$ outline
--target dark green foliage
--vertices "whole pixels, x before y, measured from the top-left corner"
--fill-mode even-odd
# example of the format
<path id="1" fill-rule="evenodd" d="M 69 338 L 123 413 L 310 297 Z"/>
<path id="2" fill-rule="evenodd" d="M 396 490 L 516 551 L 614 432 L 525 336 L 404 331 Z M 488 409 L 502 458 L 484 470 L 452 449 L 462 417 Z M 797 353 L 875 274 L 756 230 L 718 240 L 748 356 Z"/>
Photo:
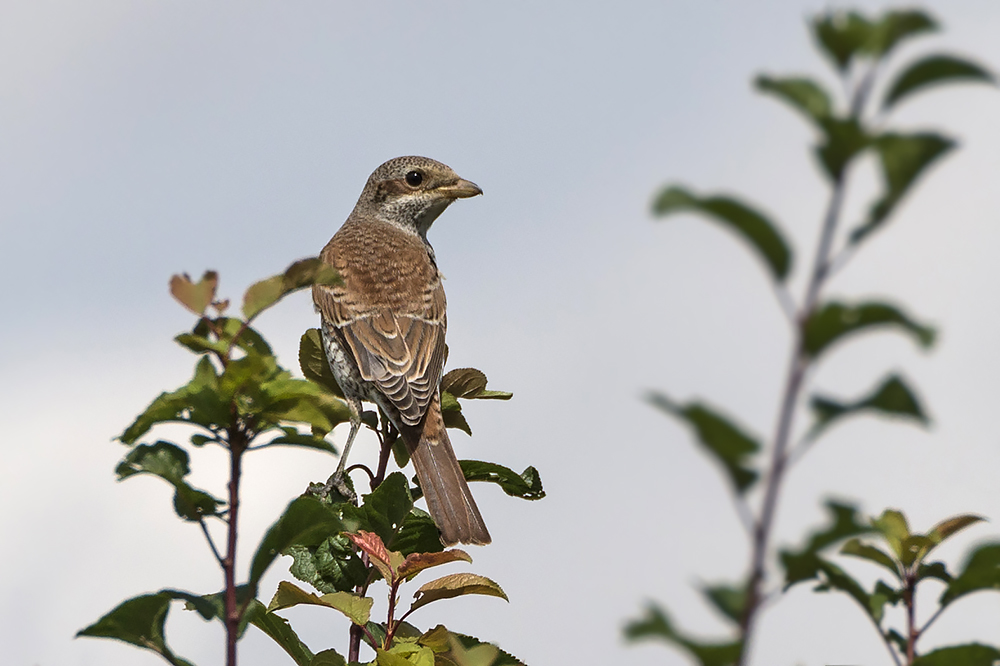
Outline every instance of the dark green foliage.
<path id="1" fill-rule="evenodd" d="M 843 178 L 847 166 L 867 148 L 871 145 L 871 137 L 855 118 L 838 118 L 830 117 L 822 120 L 820 124 L 822 129 L 822 140 L 815 150 L 823 170 L 833 183 L 839 183 Z"/>
<path id="2" fill-rule="evenodd" d="M 754 81 L 758 90 L 776 96 L 804 114 L 807 118 L 816 123 L 818 127 L 822 128 L 822 121 L 832 116 L 833 112 L 833 104 L 828 93 L 818 82 L 805 77 L 777 78 L 761 75 Z"/>
<path id="3" fill-rule="evenodd" d="M 937 649 L 923 656 L 919 657 L 913 662 L 913 666 L 994 666 L 1000 657 L 1000 650 L 994 647 L 980 644 L 968 644 Z"/>
<path id="4" fill-rule="evenodd" d="M 383 479 L 390 449 L 400 439 L 388 420 L 371 411 L 361 414 L 362 422 L 376 433 L 382 445 L 382 466 L 377 473 L 367 470 L 372 490 L 358 507 L 350 475 L 339 485 L 310 484 L 308 493 L 293 500 L 266 533 L 253 555 L 246 584 L 238 585 L 235 558 L 239 502 L 229 504 L 187 484 L 191 460 L 188 451 L 172 442 L 140 443 L 140 439 L 161 423 L 182 423 L 198 428 L 189 438 L 194 448 L 214 444 L 226 449 L 230 459 L 229 491 L 238 498 L 242 456 L 249 452 L 272 446 L 302 447 L 337 454 L 325 435 L 352 417 L 327 364 L 319 330 L 308 330 L 300 340 L 299 360 L 305 379 L 297 379 L 280 366 L 269 344 L 248 323 L 287 294 L 314 284 L 335 284 L 339 277 L 315 258 L 294 263 L 285 273 L 254 284 L 243 297 L 243 319 L 222 316 L 229 302 L 215 300 L 218 276 L 210 271 L 197 283 L 182 275 L 171 280 L 172 295 L 200 318 L 190 332 L 176 336 L 177 343 L 199 356 L 193 378 L 181 388 L 160 394 L 117 439 L 131 448 L 116 470 L 119 480 L 139 475 L 159 476 L 174 488 L 174 507 L 179 516 L 200 525 L 226 581 L 226 590 L 202 596 L 170 589 L 128 600 L 78 635 L 114 638 L 152 650 L 175 666 L 192 666 L 168 650 L 162 633 L 171 601 L 180 600 L 207 620 L 218 620 L 226 626 L 228 664 L 235 665 L 236 643 L 251 623 L 273 639 L 298 666 L 345 666 L 346 659 L 333 648 L 313 654 L 284 619 L 270 612 L 255 597 L 261 578 L 280 554 L 292 556 L 291 574 L 320 590 L 321 598 L 283 581 L 273 603 L 275 610 L 304 603 L 335 608 L 367 630 L 380 659 L 419 666 L 440 660 L 447 664 L 485 664 L 486 651 L 500 652 L 484 644 L 464 648 L 441 626 L 434 647 L 409 648 L 406 642 L 422 640 L 428 635 L 391 617 L 384 627 L 368 621 L 372 599 L 362 596 L 383 571 L 391 577 L 391 597 L 395 604 L 398 585 L 431 566 L 470 558 L 461 550 L 443 552 L 436 525 L 426 513 L 416 508 L 405 476 L 397 471 Z M 448 372 L 442 400 L 446 421 L 471 433 L 457 399 L 509 399 L 513 394 L 487 389 L 486 375 L 477 369 L 467 368 Z M 545 496 L 537 471 L 529 466 L 521 475 L 494 463 L 470 462 L 468 474 L 474 479 L 494 482 L 510 495 L 534 500 Z M 411 610 L 434 601 L 472 593 L 506 597 L 496 583 L 476 574 L 452 574 L 423 585 Z M 214 518 L 226 525 L 227 547 L 218 549 L 205 519 Z M 376 544 L 390 559 L 382 562 L 379 552 L 359 549 L 359 534 L 366 545 Z M 396 639 L 395 633 L 408 627 L 413 631 Z M 520 663 L 502 658 L 496 663 Z"/>
<path id="5" fill-rule="evenodd" d="M 506 467 L 493 463 L 469 460 L 462 460 L 460 464 L 465 478 L 469 481 L 483 481 L 497 484 L 507 495 L 528 500 L 536 500 L 544 498 L 545 494 L 540 477 L 536 469 L 530 466 L 519 474 Z"/>
<path id="6" fill-rule="evenodd" d="M 738 658 L 742 648 L 741 642 L 709 642 L 697 640 L 683 634 L 675 628 L 664 611 L 654 604 L 649 604 L 643 617 L 628 623 L 624 630 L 625 637 L 633 641 L 653 638 L 662 640 L 684 650 L 702 666 L 731 666 Z"/>
<path id="7" fill-rule="evenodd" d="M 254 554 L 250 570 L 250 584 L 255 586 L 277 556 L 283 551 L 293 546 L 307 546 L 318 545 L 332 533 L 343 531 L 345 527 L 331 507 L 312 497 L 299 497 L 290 503 L 281 517 L 269 528 Z"/>
<path id="8" fill-rule="evenodd" d="M 897 308 L 888 304 L 872 302 L 852 305 L 836 302 L 831 302 L 823 305 L 810 315 L 805 326 L 803 340 L 803 349 L 810 357 L 817 358 L 833 344 L 861 331 L 876 328 L 897 328 L 913 337 L 917 343 L 926 348 L 932 345 L 936 335 L 933 328 L 916 323 Z"/>
<path id="9" fill-rule="evenodd" d="M 193 666 L 190 662 L 174 655 L 165 643 L 164 628 L 170 604 L 175 598 L 166 591 L 132 598 L 121 603 L 95 623 L 77 633 L 78 636 L 111 638 L 129 643 L 159 653 L 167 662 L 175 666 Z"/>
<path id="10" fill-rule="evenodd" d="M 744 238 L 759 255 L 776 281 L 783 281 L 787 276 L 791 266 L 792 258 L 791 250 L 776 226 L 764 214 L 733 198 L 721 196 L 699 197 L 681 187 L 674 186 L 663 189 L 653 203 L 653 213 L 659 217 L 685 212 L 696 212 L 721 223 Z"/>
<path id="11" fill-rule="evenodd" d="M 808 436 L 815 439 L 832 424 L 844 418 L 866 412 L 873 412 L 879 414 L 912 420 L 922 425 L 927 425 L 929 420 L 915 395 L 902 378 L 897 375 L 892 375 L 884 380 L 880 386 L 875 389 L 868 395 L 852 402 L 840 402 L 829 398 L 814 396 L 810 404 L 815 417 L 815 422 Z"/>
<path id="12" fill-rule="evenodd" d="M 899 73 L 889 86 L 882 107 L 887 109 L 913 94 L 926 88 L 950 82 L 973 82 L 994 83 L 995 79 L 992 74 L 977 64 L 963 58 L 946 55 L 931 55 L 918 60 Z"/>
<path id="13" fill-rule="evenodd" d="M 714 410 L 699 403 L 691 403 L 687 405 L 678 405 L 662 393 L 651 392 L 646 396 L 649 402 L 662 411 L 683 420 L 694 429 L 702 446 L 717 460 L 723 465 L 736 492 L 742 493 L 748 490 L 757 480 L 758 474 L 750 465 L 753 457 L 761 448 L 759 442 L 736 426 L 731 421 Z"/>
<path id="14" fill-rule="evenodd" d="M 441 390 L 448 393 L 456 398 L 473 399 L 493 399 L 508 400 L 513 397 L 512 393 L 503 391 L 487 390 L 487 377 L 483 372 L 474 368 L 462 368 L 449 371 L 442 377 Z"/>
<path id="15" fill-rule="evenodd" d="M 987 544 L 980 547 L 973 552 L 961 571 L 950 583 L 941 596 L 939 602 L 942 606 L 946 606 L 967 594 L 984 590 L 1000 590 L 1000 544 Z"/>
<path id="16" fill-rule="evenodd" d="M 722 584 L 702 586 L 701 591 L 712 606 L 727 619 L 737 624 L 741 621 L 746 607 L 747 588 L 745 583 L 738 585 L 730 585 Z"/>
<path id="17" fill-rule="evenodd" d="M 293 263 L 283 274 L 274 276 L 253 284 L 246 292 L 244 296 L 242 309 L 244 317 L 249 321 L 261 312 L 277 303 L 283 297 L 293 292 L 314 285 L 335 285 L 341 283 L 339 275 L 331 266 L 314 257 Z"/>
<path id="18" fill-rule="evenodd" d="M 851 243 L 859 243 L 874 231 L 882 226 L 900 201 L 916 180 L 930 165 L 954 147 L 954 141 L 936 134 L 926 133 L 905 135 L 894 133 L 885 133 L 872 140 L 872 145 L 879 158 L 885 182 L 885 194 L 871 206 L 867 221 L 851 232 Z"/>
<path id="19" fill-rule="evenodd" d="M 762 604 L 774 594 L 769 591 L 773 532 L 784 476 L 828 427 L 851 416 L 870 413 L 926 424 L 930 421 L 916 391 L 898 373 L 887 376 L 867 394 L 851 400 L 830 399 L 811 385 L 817 379 L 816 366 L 829 349 L 864 334 L 892 328 L 909 336 L 925 349 L 934 343 L 936 330 L 911 318 L 903 309 L 877 300 L 853 304 L 829 300 L 824 292 L 832 275 L 843 268 L 873 233 L 883 227 L 928 169 L 956 146 L 952 139 L 939 133 L 898 131 L 887 127 L 884 116 L 871 117 L 872 93 L 886 91 L 878 107 L 884 112 L 923 89 L 949 82 L 993 82 L 994 76 L 975 62 L 951 56 L 929 55 L 904 64 L 882 81 L 899 46 L 938 29 L 934 18 L 919 9 L 900 9 L 869 16 L 857 11 L 831 10 L 809 22 L 817 47 L 834 67 L 839 86 L 828 86 L 811 76 L 757 76 L 756 89 L 781 101 L 807 120 L 817 137 L 813 150 L 830 191 L 820 227 L 813 265 L 807 268 L 803 299 L 796 301 L 786 285 L 793 252 L 773 222 L 735 197 L 701 197 L 674 185 L 661 190 L 651 207 L 655 217 L 693 211 L 720 222 L 752 245 L 772 273 L 774 291 L 792 327 L 787 372 L 771 449 L 763 456 L 760 441 L 700 400 L 678 403 L 661 392 L 647 394 L 647 400 L 658 409 L 687 423 L 710 458 L 722 464 L 731 483 L 736 507 L 751 542 L 747 580 L 739 585 L 701 585 L 705 598 L 736 630 L 733 642 L 703 643 L 680 634 L 658 606 L 650 606 L 645 617 L 628 625 L 626 635 L 631 638 L 656 636 L 687 651 L 700 663 L 747 665 L 743 647 L 751 640 Z M 900 511 L 887 511 L 870 523 L 861 520 L 854 506 L 830 502 L 831 523 L 810 535 L 802 547 L 779 550 L 786 589 L 804 581 L 814 581 L 816 591 L 840 591 L 854 600 L 874 624 L 896 664 L 990 663 L 991 647 L 955 646 L 913 661 L 917 640 L 927 627 L 915 627 L 911 611 L 907 627 L 882 629 L 886 605 L 913 607 L 916 584 L 932 579 L 948 586 L 940 599 L 942 607 L 970 591 L 1000 588 L 1000 547 L 988 545 L 974 554 L 963 573 L 953 578 L 944 562 L 927 560 L 938 544 L 981 518 L 964 514 L 941 523 L 925 534 L 913 534 Z M 842 218 L 855 163 L 864 156 L 875 156 L 884 184 L 857 227 L 844 235 Z M 887 577 L 868 589 L 822 551 L 842 542 L 841 555 L 878 566 Z M 800 437 L 795 419 L 804 393 L 812 393 L 813 427 Z M 873 532 L 885 543 L 869 543 Z"/>

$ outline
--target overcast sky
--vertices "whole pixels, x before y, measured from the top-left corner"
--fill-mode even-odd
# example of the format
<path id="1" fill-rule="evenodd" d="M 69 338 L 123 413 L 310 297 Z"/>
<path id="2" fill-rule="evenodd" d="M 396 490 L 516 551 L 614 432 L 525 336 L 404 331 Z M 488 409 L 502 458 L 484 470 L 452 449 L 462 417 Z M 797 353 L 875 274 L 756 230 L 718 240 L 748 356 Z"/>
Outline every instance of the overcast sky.
<path id="1" fill-rule="evenodd" d="M 667 605 L 682 626 L 707 636 L 724 628 L 695 592 L 697 581 L 735 580 L 745 569 L 747 547 L 716 468 L 697 451 L 688 432 L 641 402 L 646 389 L 709 399 L 757 433 L 771 437 L 790 336 L 758 261 L 720 228 L 689 217 L 657 223 L 648 213 L 651 196 L 665 182 L 743 193 L 779 220 L 797 251 L 793 285 L 799 294 L 827 191 L 806 151 L 812 136 L 797 116 L 751 90 L 753 74 L 816 72 L 834 84 L 807 37 L 805 19 L 826 5 L 798 0 L 618 2 L 370 3 L 31 0 L 0 3 L 0 388 L 0 535 L 0 637 L 5 663 L 21 666 L 157 664 L 158 657 L 129 646 L 71 636 L 128 596 L 169 587 L 212 593 L 222 582 L 197 528 L 174 519 L 167 485 L 149 477 L 114 483 L 113 467 L 126 450 L 111 441 L 157 393 L 188 381 L 195 358 L 170 340 L 194 322 L 166 293 L 171 273 L 219 270 L 222 294 L 238 300 L 247 285 L 319 250 L 351 210 L 370 171 L 389 157 L 418 153 L 441 160 L 484 188 L 486 196 L 454 205 L 430 234 L 448 284 L 450 366 L 478 366 L 515 399 L 466 407 L 476 437 L 453 436 L 460 456 L 539 468 L 549 496 L 535 504 L 509 498 L 494 487 L 474 487 L 494 538 L 468 569 L 498 580 L 512 599 L 465 598 L 433 606 L 413 618 L 493 640 L 531 664 L 688 663 L 661 645 L 626 646 L 619 630 L 651 597 Z M 940 345 L 926 354 L 898 335 L 878 334 L 829 355 L 810 384 L 843 398 L 861 395 L 890 370 L 906 371 L 935 420 L 930 432 L 867 418 L 837 428 L 791 472 L 779 515 L 778 542 L 789 544 L 822 520 L 823 497 L 853 498 L 869 513 L 901 506 L 920 530 L 953 513 L 974 512 L 994 518 L 940 551 L 957 565 L 973 541 L 998 536 L 1000 312 L 996 302 L 1000 239 L 1000 93 L 971 85 L 914 97 L 894 119 L 903 128 L 944 127 L 961 142 L 830 287 L 831 296 L 885 296 L 941 328 Z M 756 645 L 754 664 L 889 663 L 869 623 L 847 598 L 813 595 L 804 585 L 767 610 Z M 326 477 L 336 461 L 310 452 L 278 449 L 246 460 L 242 570 L 263 531 L 308 481 Z M 899 51 L 896 61 L 933 48 L 962 52 L 1000 69 L 1000 4 L 986 0 L 937 0 L 928 4 L 947 30 Z M 926 637 L 924 646 L 999 635 L 1000 597 L 982 594 L 958 604 Z M 166 630 L 176 652 L 202 665 L 222 662 L 222 630 L 176 607 Z M 318 320 L 301 293 L 261 317 L 259 327 L 292 368 L 300 334 Z M 315 607 L 286 612 L 313 650 L 345 646 L 347 622 Z M 241 647 L 245 666 L 291 663 L 268 639 L 252 629 Z M 192 481 L 223 494 L 223 454 L 197 450 Z M 877 186 L 871 164 L 858 170 L 847 217 L 857 218 Z M 263 582 L 264 599 L 289 574 L 280 560 Z M 356 448 L 360 460 L 375 450 L 368 439 Z M 872 581 L 861 562 L 850 570 Z"/>

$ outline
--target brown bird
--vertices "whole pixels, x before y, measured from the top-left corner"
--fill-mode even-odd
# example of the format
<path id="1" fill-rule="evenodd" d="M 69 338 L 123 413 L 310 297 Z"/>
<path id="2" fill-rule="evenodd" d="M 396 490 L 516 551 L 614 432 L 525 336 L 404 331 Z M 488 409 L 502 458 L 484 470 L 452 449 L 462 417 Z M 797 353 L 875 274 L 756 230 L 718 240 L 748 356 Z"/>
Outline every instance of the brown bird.
<path id="1" fill-rule="evenodd" d="M 323 340 L 329 365 L 351 408 L 352 426 L 334 480 L 342 477 L 349 451 L 360 427 L 361 401 L 375 402 L 398 429 L 412 459 L 430 513 L 440 531 L 442 543 L 488 544 L 492 541 L 456 458 L 442 419 L 440 400 L 440 384 L 445 359 L 446 303 L 441 274 L 426 234 L 434 220 L 455 200 L 483 194 L 477 185 L 458 176 L 450 167 L 431 159 L 411 156 L 391 159 L 373 171 L 352 213 L 321 252 L 321 260 L 339 270 L 342 285 L 313 287 L 313 299 L 321 315 Z"/>

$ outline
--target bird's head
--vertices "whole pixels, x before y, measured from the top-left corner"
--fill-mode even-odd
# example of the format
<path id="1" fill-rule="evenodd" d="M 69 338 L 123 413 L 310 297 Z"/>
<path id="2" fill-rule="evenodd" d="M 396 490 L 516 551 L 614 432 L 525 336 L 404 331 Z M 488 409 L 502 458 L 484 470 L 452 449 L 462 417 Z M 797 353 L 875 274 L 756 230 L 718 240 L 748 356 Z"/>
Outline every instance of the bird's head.
<path id="1" fill-rule="evenodd" d="M 371 174 L 357 205 L 379 218 L 414 231 L 424 236 L 435 219 L 456 199 L 471 197 L 482 194 L 482 190 L 473 182 L 462 179 L 447 165 L 425 157 L 409 156 L 391 159 L 380 166 Z"/>

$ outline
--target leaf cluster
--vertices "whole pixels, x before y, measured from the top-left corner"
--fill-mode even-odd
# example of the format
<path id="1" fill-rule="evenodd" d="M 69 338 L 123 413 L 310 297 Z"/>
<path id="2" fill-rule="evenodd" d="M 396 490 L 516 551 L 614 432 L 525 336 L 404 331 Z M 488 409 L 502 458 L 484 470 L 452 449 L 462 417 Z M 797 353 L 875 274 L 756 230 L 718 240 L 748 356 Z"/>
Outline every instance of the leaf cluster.
<path id="1" fill-rule="evenodd" d="M 240 636 L 252 624 L 276 641 L 297 664 L 315 666 L 346 664 L 345 658 L 331 648 L 314 654 L 276 611 L 305 603 L 338 609 L 363 631 L 380 664 L 438 664 L 465 666 L 521 663 L 493 646 L 437 627 L 422 633 L 404 621 L 410 613 L 434 601 L 472 593 L 506 597 L 498 584 L 475 574 L 451 574 L 420 586 L 408 611 L 398 619 L 393 614 L 400 586 L 428 568 L 471 557 L 459 550 L 443 551 L 434 520 L 414 505 L 421 491 L 398 472 L 383 478 L 384 467 L 372 475 L 372 490 L 360 503 L 325 484 L 312 484 L 304 495 L 292 501 L 262 539 L 253 556 L 245 584 L 206 595 L 169 589 L 128 599 L 78 635 L 118 639 L 155 652 L 172 664 L 191 666 L 168 647 L 163 628 L 172 602 L 180 601 L 207 621 L 217 619 Z M 325 436 L 352 416 L 325 359 L 320 331 L 312 328 L 300 338 L 299 361 L 305 379 L 295 378 L 279 364 L 269 344 L 251 324 L 256 317 L 290 293 L 317 284 L 336 284 L 340 277 L 316 258 L 293 263 L 285 272 L 252 285 L 243 296 L 242 318 L 225 316 L 230 301 L 217 299 L 218 275 L 210 270 L 197 283 L 180 274 L 170 280 L 171 295 L 199 318 L 191 330 L 176 337 L 176 342 L 197 355 L 193 379 L 175 390 L 162 393 L 116 438 L 131 448 L 115 470 L 120 481 L 140 474 L 159 477 L 173 486 L 175 511 L 181 519 L 199 524 L 227 580 L 235 580 L 234 563 L 217 549 L 206 523 L 210 518 L 227 526 L 230 554 L 235 552 L 235 509 L 226 501 L 187 483 L 192 456 L 182 444 L 163 440 L 143 444 L 142 439 L 159 424 L 178 423 L 193 427 L 189 443 L 195 449 L 210 445 L 225 448 L 231 457 L 230 498 L 238 491 L 240 460 L 245 453 L 273 446 L 304 447 L 337 454 Z M 446 425 L 472 433 L 458 400 L 512 398 L 511 393 L 488 389 L 486 374 L 470 367 L 447 372 L 442 383 Z M 508 495 L 534 500 L 545 496 L 538 473 L 532 466 L 519 474 L 499 464 L 477 461 L 460 461 L 468 480 L 495 483 Z M 320 592 L 319 596 L 288 582 L 282 582 L 268 607 L 256 600 L 260 579 L 281 554 L 292 557 L 291 574 Z M 389 585 L 390 613 L 384 624 L 370 621 L 372 599 L 364 595 L 370 585 L 381 578 Z M 386 453 L 399 435 L 384 414 L 365 413 L 362 420 L 376 433 Z"/>
<path id="2" fill-rule="evenodd" d="M 952 664 L 956 666 L 973 666 L 981 663 L 984 655 L 1000 656 L 1000 649 L 974 644 L 937 649 L 920 657 L 915 644 L 931 624 L 955 601 L 971 593 L 984 590 L 1000 590 L 1000 544 L 986 544 L 973 551 L 958 574 L 952 574 L 945 562 L 928 560 L 936 547 L 960 531 L 983 520 L 976 515 L 960 515 L 942 521 L 925 533 L 912 533 L 904 514 L 896 510 L 887 510 L 866 525 L 859 523 L 853 507 L 831 504 L 830 508 L 837 515 L 832 525 L 816 532 L 801 550 L 786 550 L 781 553 L 786 589 L 799 583 L 813 581 L 817 592 L 838 591 L 852 598 L 875 626 L 890 652 L 894 650 L 903 658 L 914 656 L 914 664 Z M 907 628 L 885 627 L 886 606 L 914 607 L 918 587 L 932 580 L 943 586 L 936 609 L 922 626 Z M 839 553 L 844 556 L 864 560 L 880 568 L 883 574 L 870 591 L 840 566 L 820 552 L 842 542 Z M 870 542 L 873 535 L 880 543 Z"/>

